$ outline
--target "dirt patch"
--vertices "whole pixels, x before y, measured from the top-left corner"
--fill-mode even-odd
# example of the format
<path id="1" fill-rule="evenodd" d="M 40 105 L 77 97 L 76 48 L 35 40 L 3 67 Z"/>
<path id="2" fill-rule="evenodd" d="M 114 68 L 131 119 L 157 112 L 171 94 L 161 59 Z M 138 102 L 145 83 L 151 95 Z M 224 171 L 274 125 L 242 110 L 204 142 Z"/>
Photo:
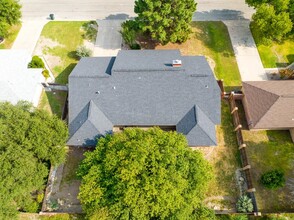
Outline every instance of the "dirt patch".
<path id="1" fill-rule="evenodd" d="M 62 165 L 57 168 L 55 180 L 53 186 L 52 192 L 49 198 L 50 201 L 52 210 L 50 210 L 55 212 L 78 213 L 82 213 L 82 210 L 80 202 L 78 199 L 78 196 L 80 184 L 80 180 L 76 177 L 76 172 L 80 163 L 84 158 L 84 153 L 89 150 L 79 147 L 69 147 L 66 163 Z"/>
<path id="2" fill-rule="evenodd" d="M 37 54 L 42 54 L 44 53 L 44 49 L 51 48 L 59 46 L 63 47 L 62 46 L 64 45 L 62 45 L 56 41 L 51 40 L 53 39 L 46 38 L 42 36 L 41 36 L 38 41 L 38 42 L 34 51 L 34 54 L 39 55 Z"/>
<path id="3" fill-rule="evenodd" d="M 41 36 L 38 41 L 38 42 L 34 51 L 34 55 L 43 55 L 43 56 L 51 69 L 52 68 L 56 66 L 61 65 L 61 61 L 60 57 L 56 56 L 54 56 L 46 52 L 47 51 L 54 47 L 64 47 L 56 41 L 54 41 L 48 38 Z"/>

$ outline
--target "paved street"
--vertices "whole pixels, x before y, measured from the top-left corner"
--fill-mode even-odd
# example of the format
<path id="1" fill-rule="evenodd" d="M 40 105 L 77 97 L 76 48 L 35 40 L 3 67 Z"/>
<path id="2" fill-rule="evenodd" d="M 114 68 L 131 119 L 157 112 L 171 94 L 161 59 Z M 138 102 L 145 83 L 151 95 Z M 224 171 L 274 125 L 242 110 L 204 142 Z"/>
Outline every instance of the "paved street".
<path id="1" fill-rule="evenodd" d="M 50 13 L 54 13 L 57 20 L 90 20 L 103 19 L 119 15 L 121 17 L 135 16 L 133 11 L 134 5 L 134 0 L 86 0 L 82 1 L 70 0 L 20 0 L 21 4 L 23 5 L 22 10 L 24 20 L 36 19 L 46 19 Z M 252 9 L 247 7 L 244 0 L 197 0 L 198 4 L 197 11 L 193 17 L 199 20 L 225 20 L 250 18 L 253 11 Z"/>

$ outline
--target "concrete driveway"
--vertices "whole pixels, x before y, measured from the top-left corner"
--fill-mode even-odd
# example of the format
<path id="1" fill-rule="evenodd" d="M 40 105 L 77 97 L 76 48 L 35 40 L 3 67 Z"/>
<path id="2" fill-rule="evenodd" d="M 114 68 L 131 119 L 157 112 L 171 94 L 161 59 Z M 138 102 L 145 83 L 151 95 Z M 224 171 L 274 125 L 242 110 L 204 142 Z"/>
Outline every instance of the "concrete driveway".
<path id="1" fill-rule="evenodd" d="M 110 19 L 112 20 L 97 20 L 98 26 L 98 34 L 96 40 L 93 56 L 116 56 L 118 52 L 121 48 L 122 40 L 121 34 L 119 32 L 121 28 L 121 23 L 125 20 L 114 20 Z"/>
<path id="2" fill-rule="evenodd" d="M 237 21 L 224 21 L 228 29 L 230 37 L 233 47 L 236 58 L 242 81 L 258 81 L 267 80 L 267 77 L 259 55 L 256 45 L 253 38 L 249 27 L 250 21 L 248 20 L 241 20 Z"/>

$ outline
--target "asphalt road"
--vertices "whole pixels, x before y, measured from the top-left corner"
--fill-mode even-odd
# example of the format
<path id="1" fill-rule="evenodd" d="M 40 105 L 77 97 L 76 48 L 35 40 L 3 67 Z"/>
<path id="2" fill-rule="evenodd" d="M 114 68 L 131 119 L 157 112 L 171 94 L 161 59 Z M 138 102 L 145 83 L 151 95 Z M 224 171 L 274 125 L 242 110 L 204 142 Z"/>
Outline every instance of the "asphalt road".
<path id="1" fill-rule="evenodd" d="M 19 0 L 22 5 L 23 20 L 47 19 L 50 13 L 54 13 L 57 20 L 87 20 L 92 19 L 92 20 L 109 18 L 124 19 L 135 16 L 133 10 L 134 4 L 134 0 L 85 0 L 81 1 L 75 0 Z M 193 17 L 193 20 L 232 20 L 249 19 L 254 9 L 247 7 L 244 0 L 198 0 L 197 11 Z"/>

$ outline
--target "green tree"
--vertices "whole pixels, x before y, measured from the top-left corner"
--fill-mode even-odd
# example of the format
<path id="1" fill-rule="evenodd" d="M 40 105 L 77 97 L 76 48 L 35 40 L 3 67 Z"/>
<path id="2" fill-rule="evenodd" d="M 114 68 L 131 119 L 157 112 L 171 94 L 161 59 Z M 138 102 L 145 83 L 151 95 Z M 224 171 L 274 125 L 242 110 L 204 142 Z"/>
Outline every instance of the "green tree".
<path id="1" fill-rule="evenodd" d="M 253 27 L 257 29 L 261 33 L 259 33 L 261 40 L 266 41 L 266 39 L 271 40 L 282 40 L 289 32 L 293 31 L 294 17 L 294 0 L 246 0 L 246 3 L 250 6 L 255 7 L 256 11 L 252 18 L 253 22 Z"/>
<path id="2" fill-rule="evenodd" d="M 104 138 L 99 139 L 96 149 L 92 152 L 85 153 L 85 157 L 80 166 L 78 172 L 78 176 L 82 178 L 82 182 L 79 195 L 83 208 L 89 217 L 94 216 L 103 216 L 103 219 L 163 219 L 167 218 L 178 219 L 188 219 L 192 216 L 200 217 L 196 213 L 198 208 L 206 216 L 212 216 L 212 213 L 200 208 L 207 188 L 207 184 L 212 176 L 212 171 L 210 166 L 200 152 L 191 150 L 187 145 L 187 140 L 183 135 L 175 132 L 165 132 L 158 128 L 153 128 L 146 131 L 136 128 L 129 128 L 120 133 L 112 135 L 108 135 Z"/>
<path id="3" fill-rule="evenodd" d="M 0 219 L 13 219 L 17 215 L 17 210 L 26 211 L 32 211 L 38 208 L 36 200 L 31 193 L 44 189 L 49 170 L 50 164 L 58 164 L 64 161 L 66 152 L 64 146 L 67 139 L 67 128 L 64 122 L 63 122 L 55 116 L 51 116 L 46 112 L 33 108 L 32 105 L 26 102 L 20 102 L 15 106 L 9 103 L 5 102 L 0 104 L 0 166 L 1 170 L 0 181 Z"/>
<path id="4" fill-rule="evenodd" d="M 253 27 L 260 31 L 260 38 L 264 40 L 266 39 L 273 40 L 282 40 L 282 38 L 287 35 L 286 34 L 290 32 L 292 28 L 292 22 L 289 17 L 289 13 L 285 12 L 276 13 L 274 6 L 266 4 L 261 4 L 257 9 L 256 13 L 252 16 L 253 24 L 252 22 Z"/>
<path id="5" fill-rule="evenodd" d="M 10 26 L 19 22 L 21 17 L 21 10 L 20 12 L 21 6 L 17 0 L 1 0 L 0 9 L 0 36 L 4 37 L 7 35 L 9 26 Z"/>
<path id="6" fill-rule="evenodd" d="M 163 44 L 170 42 L 174 43 L 177 42 L 183 42 L 187 40 L 189 35 L 191 32 L 190 23 L 192 20 L 192 16 L 196 9 L 196 4 L 194 0 L 168 0 L 164 1 L 158 0 L 136 0 L 135 5 L 134 12 L 139 16 L 135 19 L 138 23 L 140 29 L 145 33 L 150 35 L 152 39 L 156 40 Z"/>

